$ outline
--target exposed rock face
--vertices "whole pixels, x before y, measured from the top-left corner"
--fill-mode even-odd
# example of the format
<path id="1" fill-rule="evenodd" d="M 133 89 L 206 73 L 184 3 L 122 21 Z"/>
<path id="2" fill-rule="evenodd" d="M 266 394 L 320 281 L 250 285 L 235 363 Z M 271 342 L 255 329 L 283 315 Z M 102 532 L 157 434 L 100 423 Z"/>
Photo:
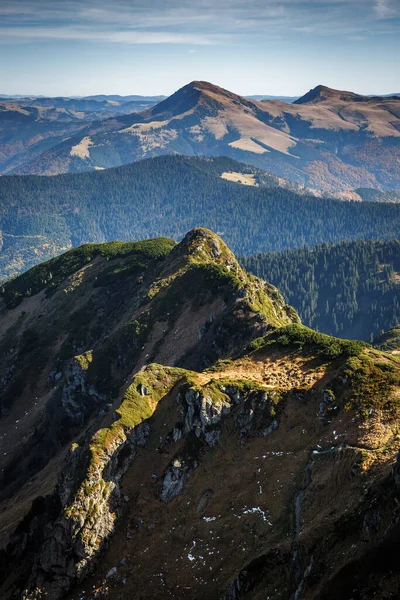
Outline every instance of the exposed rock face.
<path id="1" fill-rule="evenodd" d="M 197 464 L 195 463 L 192 465 L 185 464 L 185 461 L 181 458 L 175 458 L 164 476 L 161 498 L 163 502 L 168 502 L 172 500 L 183 491 L 184 483 L 191 475 L 193 468 L 196 468 Z"/>
<path id="2" fill-rule="evenodd" d="M 83 456 L 78 448 L 72 448 L 57 491 L 62 511 L 60 517 L 52 524 L 48 525 L 43 544 L 31 577 L 27 590 L 23 592 L 23 598 L 27 600 L 45 597 L 51 600 L 56 600 L 71 588 L 72 584 L 82 579 L 112 533 L 121 502 L 119 484 L 121 478 L 134 458 L 137 447 L 144 447 L 149 430 L 147 423 L 142 423 L 127 434 L 123 434 L 112 443 L 98 465 L 90 467 L 87 475 L 78 491 L 74 493 L 74 488 Z"/>
<path id="3" fill-rule="evenodd" d="M 270 396 L 275 397 L 277 392 L 269 393 L 257 391 L 244 391 L 232 384 L 227 386 L 220 384 L 218 397 L 215 389 L 213 396 L 207 394 L 207 390 L 202 391 L 192 387 L 182 390 L 178 396 L 178 401 L 181 405 L 182 422 L 173 428 L 172 436 L 167 436 L 167 442 L 172 438 L 174 443 L 187 438 L 189 434 L 194 434 L 199 440 L 203 440 L 209 448 L 215 448 L 220 440 L 222 423 L 230 414 L 233 406 L 240 404 L 236 411 L 235 425 L 239 430 L 242 437 L 248 435 L 251 429 L 263 427 L 266 420 L 270 423 L 262 435 L 266 436 L 278 427 L 278 423 L 276 419 L 271 420 Z M 191 458 L 184 458 L 177 456 L 170 464 L 164 476 L 161 497 L 162 501 L 169 502 L 182 493 L 185 484 L 198 466 L 198 461 Z M 253 423 L 255 412 L 257 420 Z M 199 513 L 203 510 L 200 503 Z M 206 492 L 204 503 L 208 497 Z"/>
<path id="4" fill-rule="evenodd" d="M 209 396 L 203 396 L 200 392 L 190 388 L 183 396 L 182 400 L 184 404 L 184 431 L 186 434 L 193 431 L 197 437 L 203 437 L 211 447 L 215 446 L 219 438 L 219 430 L 214 428 L 220 424 L 222 417 L 230 413 L 230 403 L 220 398 L 215 401 Z"/>
<path id="5" fill-rule="evenodd" d="M 268 392 L 261 390 L 243 390 L 238 386 L 221 383 L 218 397 L 213 397 L 191 388 L 186 392 L 181 394 L 181 399 L 183 404 L 184 424 L 184 430 L 186 434 L 193 431 L 198 438 L 202 437 L 211 448 L 219 442 L 220 426 L 224 418 L 230 414 L 233 405 L 241 404 L 240 408 L 235 413 L 235 426 L 239 429 L 242 436 L 248 435 L 255 420 L 254 427 L 262 428 L 264 423 L 268 425 L 264 432 L 265 437 L 278 427 L 278 421 L 271 418 L 274 413 L 270 404 L 279 401 L 280 395 L 277 391 Z"/>
<path id="6" fill-rule="evenodd" d="M 83 422 L 87 412 L 91 408 L 95 405 L 98 405 L 104 401 L 104 395 L 97 392 L 95 386 L 87 383 L 86 371 L 78 360 L 74 358 L 66 371 L 66 383 L 63 388 L 61 400 L 63 408 L 70 419 L 79 423 Z"/>

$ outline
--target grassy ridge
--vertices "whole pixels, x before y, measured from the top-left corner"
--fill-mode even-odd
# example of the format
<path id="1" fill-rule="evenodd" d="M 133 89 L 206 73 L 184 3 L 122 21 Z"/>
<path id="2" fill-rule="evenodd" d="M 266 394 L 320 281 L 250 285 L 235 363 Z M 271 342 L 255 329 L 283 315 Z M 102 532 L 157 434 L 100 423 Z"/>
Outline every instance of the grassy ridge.
<path id="1" fill-rule="evenodd" d="M 35 294 L 47 287 L 54 288 L 66 278 L 92 261 L 98 256 L 102 256 L 107 260 L 112 260 L 121 257 L 132 256 L 143 261 L 156 260 L 167 256 L 176 243 L 168 238 L 158 238 L 133 243 L 116 241 L 103 244 L 86 244 L 34 267 L 27 272 L 4 284 L 0 290 L 0 295 L 5 301 L 6 305 L 10 308 L 17 306 L 26 296 Z"/>

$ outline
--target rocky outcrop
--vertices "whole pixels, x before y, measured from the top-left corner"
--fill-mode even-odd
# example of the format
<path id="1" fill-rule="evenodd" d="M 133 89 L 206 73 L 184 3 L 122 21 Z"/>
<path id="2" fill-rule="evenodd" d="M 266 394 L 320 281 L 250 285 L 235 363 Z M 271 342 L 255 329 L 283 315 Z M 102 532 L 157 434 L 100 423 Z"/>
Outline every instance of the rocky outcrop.
<path id="1" fill-rule="evenodd" d="M 204 441 L 209 448 L 214 448 L 220 441 L 222 421 L 236 408 L 234 420 L 234 424 L 240 431 L 241 437 L 248 435 L 251 429 L 265 437 L 274 431 L 278 426 L 278 420 L 272 417 L 275 413 L 271 405 L 271 399 L 274 404 L 279 396 L 275 391 L 267 392 L 260 390 L 243 390 L 238 386 L 221 384 L 219 389 L 214 388 L 212 392 L 207 393 L 207 387 L 200 389 L 193 387 L 187 387 L 178 394 L 178 401 L 181 405 L 182 422 L 177 424 L 170 435 L 168 435 L 164 443 L 186 439 L 189 434 L 193 434 L 200 440 Z M 198 464 L 196 457 L 178 455 L 171 462 L 164 475 L 160 498 L 164 502 L 170 502 L 183 491 L 185 483 L 192 475 Z M 255 423 L 252 422 L 255 415 Z"/>
<path id="2" fill-rule="evenodd" d="M 164 475 L 162 490 L 161 495 L 161 500 L 164 502 L 169 502 L 177 496 L 183 491 L 184 484 L 187 479 L 189 479 L 193 471 L 197 467 L 197 463 L 195 460 L 193 463 L 184 461 L 181 457 L 174 459 Z"/>
<path id="3" fill-rule="evenodd" d="M 279 426 L 276 416 L 276 406 L 281 397 L 280 392 L 275 390 L 267 391 L 260 389 L 243 389 L 239 386 L 231 385 L 224 385 L 222 382 L 219 388 L 208 395 L 207 388 L 201 391 L 192 387 L 181 393 L 179 399 L 182 404 L 182 416 L 183 426 L 174 428 L 173 439 L 178 440 L 184 434 L 192 432 L 199 438 L 203 439 L 210 447 L 215 447 L 219 441 L 222 421 L 232 412 L 233 408 L 237 405 L 234 415 L 234 424 L 240 431 L 241 436 L 247 435 L 252 428 L 266 437 Z"/>
<path id="4" fill-rule="evenodd" d="M 47 525 L 44 540 L 28 585 L 22 596 L 26 600 L 31 600 L 44 597 L 50 600 L 56 600 L 64 595 L 74 583 L 81 581 L 104 547 L 114 528 L 115 520 L 120 508 L 120 493 L 119 484 L 122 476 L 135 457 L 137 447 L 144 447 L 149 431 L 148 423 L 144 422 L 129 431 L 122 430 L 120 434 L 101 455 L 101 459 L 93 462 L 93 456 L 82 482 L 76 491 L 76 480 L 84 455 L 76 444 L 72 447 L 63 471 L 63 475 L 58 487 L 57 493 L 61 506 L 61 514 L 56 521 Z"/>
<path id="5" fill-rule="evenodd" d="M 95 385 L 87 383 L 87 362 L 79 357 L 75 357 L 67 368 L 65 376 L 66 382 L 63 388 L 61 400 L 63 408 L 70 419 L 77 423 L 82 423 L 88 411 L 101 404 L 104 400 L 104 395 L 97 392 Z"/>
<path id="6" fill-rule="evenodd" d="M 193 431 L 198 438 L 203 438 L 210 447 L 214 447 L 218 443 L 220 431 L 219 427 L 221 421 L 224 416 L 228 415 L 231 409 L 229 398 L 225 399 L 223 393 L 218 399 L 213 399 L 209 396 L 192 388 L 181 394 L 181 400 L 183 405 L 184 421 L 184 430 L 185 434 Z"/>
<path id="7" fill-rule="evenodd" d="M 235 417 L 235 426 L 239 429 L 241 437 L 249 435 L 251 431 L 266 437 L 274 431 L 278 426 L 278 421 L 276 417 L 276 406 L 281 397 L 278 391 L 272 390 L 270 391 L 255 391 L 246 395 L 245 400 L 241 405 Z"/>

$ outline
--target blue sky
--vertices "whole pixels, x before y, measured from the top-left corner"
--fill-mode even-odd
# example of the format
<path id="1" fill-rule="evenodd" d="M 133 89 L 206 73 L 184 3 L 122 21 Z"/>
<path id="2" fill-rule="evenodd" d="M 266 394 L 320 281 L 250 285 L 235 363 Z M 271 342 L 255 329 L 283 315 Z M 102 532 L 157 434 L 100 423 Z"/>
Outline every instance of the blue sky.
<path id="1" fill-rule="evenodd" d="M 168 95 L 192 80 L 207 80 L 240 94 L 299 95 L 320 84 L 367 94 L 400 92 L 400 0 L 119 0 L 114 2 L 99 0 L 0 0 L 0 94 L 86 95 L 98 93 Z"/>

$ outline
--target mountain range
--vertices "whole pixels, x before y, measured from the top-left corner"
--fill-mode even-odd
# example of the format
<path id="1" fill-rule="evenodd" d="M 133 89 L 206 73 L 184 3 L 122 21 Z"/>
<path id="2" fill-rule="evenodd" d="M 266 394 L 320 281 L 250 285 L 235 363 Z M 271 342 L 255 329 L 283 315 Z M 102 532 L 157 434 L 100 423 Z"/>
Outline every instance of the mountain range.
<path id="1" fill-rule="evenodd" d="M 6 107 L 10 105 L 25 108 L 38 108 L 42 117 L 45 118 L 52 110 L 60 113 L 75 114 L 77 117 L 87 121 L 97 119 L 102 115 L 111 116 L 119 114 L 127 114 L 142 111 L 153 106 L 157 103 L 156 100 L 146 99 L 120 100 L 105 97 L 104 99 L 88 98 L 58 98 L 34 97 L 14 99 L 0 98 L 1 105 Z"/>
<path id="2" fill-rule="evenodd" d="M 189 232 L 179 244 L 165 238 L 140 242 L 84 246 L 36 267 L 7 284 L 1 292 L 1 463 L 0 528 L 2 541 L 0 591 L 2 599 L 121 598 L 243 599 L 248 600 L 301 598 L 324 600 L 354 597 L 355 588 L 359 599 L 395 597 L 399 590 L 397 561 L 400 477 L 398 459 L 399 388 L 400 368 L 395 354 L 383 353 L 362 342 L 339 340 L 305 328 L 274 287 L 245 272 L 219 237 L 199 227 Z"/>
<path id="3" fill-rule="evenodd" d="M 209 156 L 224 155 L 268 171 L 304 186 L 352 199 L 353 189 L 364 187 L 380 190 L 400 188 L 399 156 L 400 150 L 400 97 L 369 97 L 318 86 L 291 104 L 276 100 L 254 100 L 242 97 L 206 82 L 193 82 L 146 111 L 93 122 L 55 142 L 32 157 L 24 155 L 22 159 L 2 167 L 3 173 L 38 174 L 51 174 L 103 169 L 162 154 L 176 154 Z"/>
<path id="4" fill-rule="evenodd" d="M 141 102 L 150 102 L 155 104 L 167 98 L 162 95 L 156 96 L 134 95 L 102 94 L 83 96 L 52 96 L 48 97 L 41 95 L 25 94 L 27 95 L 9 95 L 0 93 L 0 99 L 12 99 L 18 102 L 24 102 L 33 100 L 37 102 L 44 101 L 44 102 L 53 101 L 79 100 L 86 101 L 93 100 L 99 102 L 114 102 L 118 103 Z"/>

